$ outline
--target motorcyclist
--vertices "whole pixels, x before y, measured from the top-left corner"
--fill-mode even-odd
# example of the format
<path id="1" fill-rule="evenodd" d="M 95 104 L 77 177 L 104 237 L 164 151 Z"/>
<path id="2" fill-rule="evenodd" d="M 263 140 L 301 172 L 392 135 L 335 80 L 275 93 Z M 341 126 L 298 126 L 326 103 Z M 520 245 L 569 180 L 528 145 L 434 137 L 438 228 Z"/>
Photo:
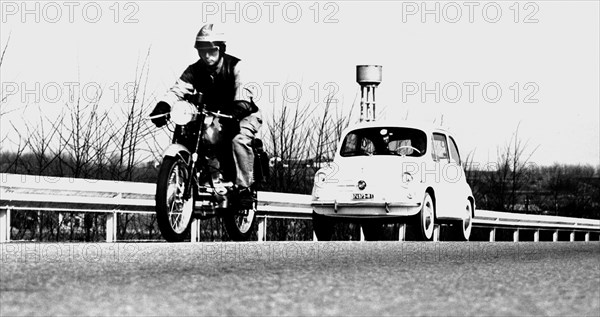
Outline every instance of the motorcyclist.
<path id="1" fill-rule="evenodd" d="M 231 144 L 227 144 L 223 150 L 233 152 L 234 173 L 229 173 L 235 180 L 235 193 L 239 198 L 241 203 L 246 206 L 252 201 L 251 192 L 249 188 L 253 182 L 253 169 L 254 157 L 251 145 L 262 123 L 258 108 L 252 100 L 252 95 L 250 91 L 244 88 L 240 59 L 226 53 L 226 41 L 223 33 L 218 32 L 218 28 L 211 23 L 203 26 L 197 34 L 194 46 L 198 53 L 200 58 L 197 62 L 187 67 L 175 84 L 157 104 L 150 115 L 154 116 L 170 112 L 171 105 L 180 100 L 185 100 L 189 97 L 199 92 L 203 95 L 203 101 L 209 110 L 216 111 L 232 115 L 235 120 L 235 124 L 223 124 L 224 128 L 234 135 Z M 152 121 L 158 128 L 163 126 L 167 123 L 168 115 L 153 118 Z"/>

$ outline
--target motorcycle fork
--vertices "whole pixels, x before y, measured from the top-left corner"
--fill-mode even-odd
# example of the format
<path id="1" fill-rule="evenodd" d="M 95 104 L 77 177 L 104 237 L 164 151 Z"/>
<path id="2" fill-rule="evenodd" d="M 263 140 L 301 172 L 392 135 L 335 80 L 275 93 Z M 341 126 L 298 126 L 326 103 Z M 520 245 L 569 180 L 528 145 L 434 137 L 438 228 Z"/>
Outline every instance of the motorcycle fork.
<path id="1" fill-rule="evenodd" d="M 205 131 L 204 119 L 205 116 L 202 112 L 199 116 L 200 128 L 197 138 L 196 142 L 195 151 L 191 154 L 190 163 L 188 167 L 188 175 L 191 175 L 188 179 L 188 183 L 184 191 L 184 198 L 189 199 L 192 194 L 192 190 L 195 177 L 194 171 L 199 155 L 201 158 L 200 147 Z"/>

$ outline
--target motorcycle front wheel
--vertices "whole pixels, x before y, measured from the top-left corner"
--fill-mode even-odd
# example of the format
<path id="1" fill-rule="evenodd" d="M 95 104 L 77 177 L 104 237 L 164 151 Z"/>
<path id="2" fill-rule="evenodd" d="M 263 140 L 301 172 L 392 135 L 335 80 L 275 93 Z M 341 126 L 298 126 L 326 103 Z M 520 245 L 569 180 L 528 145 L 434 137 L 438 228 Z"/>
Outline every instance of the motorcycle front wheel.
<path id="1" fill-rule="evenodd" d="M 228 234 L 231 240 L 236 241 L 248 241 L 251 237 L 256 222 L 257 200 L 257 192 L 253 190 L 253 201 L 252 208 L 247 209 L 237 208 L 233 208 L 227 211 L 227 212 L 223 217 L 223 221 Z"/>
<path id="2" fill-rule="evenodd" d="M 189 180 L 187 165 L 181 158 L 165 157 L 162 163 L 159 171 L 155 197 L 156 203 L 156 213 L 158 226 L 163 237 L 169 242 L 181 242 L 189 236 L 190 227 L 194 205 L 193 195 L 188 199 L 183 199 L 184 192 Z"/>

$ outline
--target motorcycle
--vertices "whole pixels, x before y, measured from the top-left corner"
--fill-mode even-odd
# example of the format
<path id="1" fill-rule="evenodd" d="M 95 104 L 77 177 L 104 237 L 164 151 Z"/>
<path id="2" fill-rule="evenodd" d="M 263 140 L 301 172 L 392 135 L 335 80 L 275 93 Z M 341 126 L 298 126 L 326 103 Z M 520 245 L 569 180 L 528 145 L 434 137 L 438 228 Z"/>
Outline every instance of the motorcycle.
<path id="1" fill-rule="evenodd" d="M 247 199 L 243 205 L 232 182 L 223 180 L 224 171 L 220 167 L 218 157 L 223 155 L 219 148 L 222 142 L 230 142 L 230 138 L 225 140 L 222 121 L 233 120 L 232 116 L 208 110 L 201 100 L 201 94 L 174 104 L 167 118 L 175 124 L 172 143 L 166 150 L 159 170 L 155 197 L 157 221 L 162 236 L 169 242 L 180 242 L 188 238 L 191 225 L 193 219 L 208 219 L 214 217 L 222 217 L 228 236 L 235 241 L 248 241 L 252 233 L 256 219 L 258 181 L 250 187 L 252 200 L 250 204 Z M 255 179 L 260 179 L 261 167 L 255 163 Z M 228 155 L 232 155 L 230 150 Z"/>

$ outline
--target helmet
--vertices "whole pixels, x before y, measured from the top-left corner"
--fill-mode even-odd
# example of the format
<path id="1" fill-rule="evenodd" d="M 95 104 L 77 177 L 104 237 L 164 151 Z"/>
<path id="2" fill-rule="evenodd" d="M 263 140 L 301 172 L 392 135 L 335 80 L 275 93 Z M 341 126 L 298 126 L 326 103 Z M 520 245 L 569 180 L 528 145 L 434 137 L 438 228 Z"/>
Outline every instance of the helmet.
<path id="1" fill-rule="evenodd" d="M 201 28 L 196 37 L 195 46 L 193 46 L 197 49 L 206 48 L 210 48 L 219 47 L 222 52 L 224 52 L 226 42 L 224 33 L 215 30 L 213 24 L 206 24 Z"/>

